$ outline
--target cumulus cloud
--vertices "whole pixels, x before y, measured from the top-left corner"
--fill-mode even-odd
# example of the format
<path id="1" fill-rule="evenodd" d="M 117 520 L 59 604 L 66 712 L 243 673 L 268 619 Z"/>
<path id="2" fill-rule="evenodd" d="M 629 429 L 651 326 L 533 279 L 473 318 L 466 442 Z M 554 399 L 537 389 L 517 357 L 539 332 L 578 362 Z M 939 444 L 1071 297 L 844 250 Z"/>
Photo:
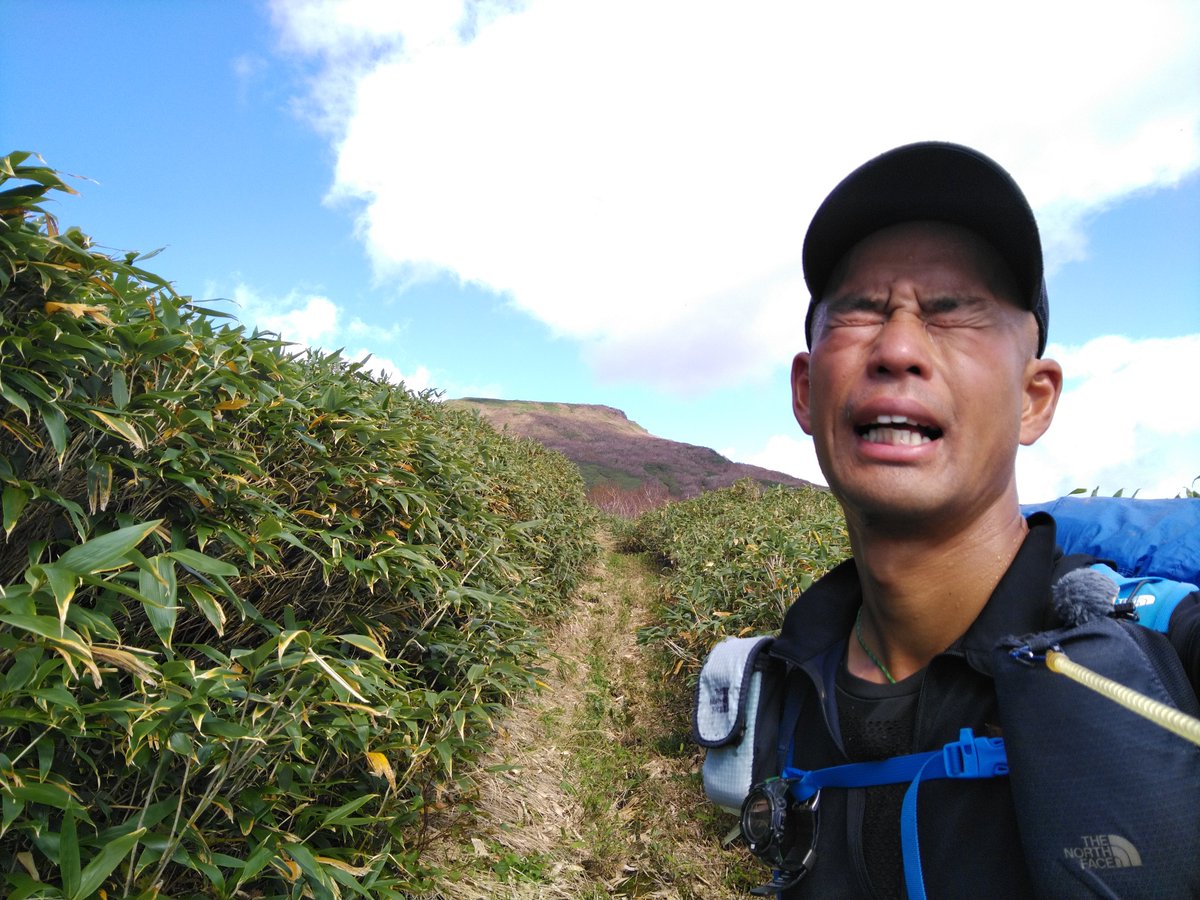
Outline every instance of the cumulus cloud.
<path id="1" fill-rule="evenodd" d="M 794 435 L 775 435 L 770 437 L 761 450 L 741 454 L 737 449 L 729 449 L 721 452 L 728 458 L 799 477 L 818 485 L 826 485 L 826 480 L 819 467 L 812 439 L 803 433 L 797 425 Z"/>
<path id="2" fill-rule="evenodd" d="M 786 359 L 794 347 L 798 307 L 806 296 L 797 264 L 804 227 L 823 194 L 853 165 L 897 143 L 926 138 L 957 140 L 986 149 L 1013 172 L 1039 211 L 1051 266 L 1086 255 L 1085 218 L 1136 190 L 1173 183 L 1200 164 L 1200 7 L 1187 0 L 1098 9 L 1073 3 L 1018 0 L 1003 9 L 948 0 L 915 3 L 811 4 L 748 1 L 735 7 L 668 0 L 531 0 L 527 3 L 373 3 L 362 0 L 280 1 L 274 15 L 289 46 L 320 61 L 311 96 L 331 134 L 337 157 L 333 197 L 356 205 L 359 231 L 379 276 L 400 283 L 446 274 L 496 292 L 561 335 L 578 340 L 598 375 L 681 389 L 759 377 L 766 358 Z"/>
<path id="3" fill-rule="evenodd" d="M 1109 496 L 1119 490 L 1142 497 L 1175 497 L 1200 476 L 1200 403 L 1195 402 L 1196 362 L 1200 357 L 1200 333 L 1169 339 L 1130 340 L 1119 336 L 1100 337 L 1076 348 L 1050 344 L 1046 355 L 1061 362 L 1065 375 L 1064 389 L 1052 427 L 1035 445 L 1019 449 L 1017 461 L 1018 490 L 1022 503 L 1051 500 L 1081 488 Z M 811 440 L 797 428 L 795 434 L 772 436 L 760 450 L 723 450 L 731 459 L 771 468 L 824 485 Z"/>
<path id="4" fill-rule="evenodd" d="M 271 303 L 265 302 L 244 286 L 239 286 L 235 291 L 234 298 L 242 310 L 243 321 L 275 334 L 285 341 L 311 347 L 322 347 L 334 338 L 338 331 L 338 320 L 342 310 L 327 297 L 316 295 L 304 297 L 290 296 L 281 302 Z"/>
<path id="5" fill-rule="evenodd" d="M 238 320 L 251 330 L 257 329 L 277 335 L 282 340 L 296 346 L 329 352 L 341 349 L 347 359 L 364 363 L 367 370 L 394 383 L 403 383 L 408 389 L 418 392 L 435 387 L 433 375 L 425 365 L 418 365 L 407 374 L 392 360 L 362 345 L 359 341 L 367 342 L 374 348 L 385 347 L 398 336 L 399 326 L 382 329 L 353 318 L 347 322 L 343 307 L 323 295 L 294 292 L 282 298 L 263 296 L 247 285 L 239 284 L 232 293 Z"/>
<path id="6" fill-rule="evenodd" d="M 1046 354 L 1062 363 L 1067 380 L 1052 428 L 1038 443 L 1021 451 L 1018 460 L 1018 478 L 1023 501 L 1049 500 L 1080 487 L 1109 495 L 1120 489 L 1146 497 L 1175 497 L 1200 474 L 1200 406 L 1193 395 L 1200 349 L 1200 333 L 1173 338 L 1133 341 L 1123 337 L 1101 337 L 1076 348 L 1051 344 Z"/>

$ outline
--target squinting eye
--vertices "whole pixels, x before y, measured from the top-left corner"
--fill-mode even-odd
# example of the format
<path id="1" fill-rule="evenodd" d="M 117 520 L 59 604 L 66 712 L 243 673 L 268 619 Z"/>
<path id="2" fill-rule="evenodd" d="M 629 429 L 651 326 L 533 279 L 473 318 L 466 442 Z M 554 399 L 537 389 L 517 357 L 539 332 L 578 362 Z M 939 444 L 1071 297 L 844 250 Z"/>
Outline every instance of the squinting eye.
<path id="1" fill-rule="evenodd" d="M 877 325 L 882 323 L 885 319 L 884 311 L 877 305 L 863 303 L 854 305 L 847 304 L 834 306 L 830 308 L 826 317 L 826 323 L 832 327 L 848 327 Z"/>
<path id="2" fill-rule="evenodd" d="M 969 324 L 972 318 L 968 311 L 961 307 L 950 307 L 945 309 L 933 311 L 924 317 L 927 325 L 938 327 L 957 327 Z"/>
<path id="3" fill-rule="evenodd" d="M 979 324 L 987 307 L 972 298 L 948 297 L 934 300 L 922 309 L 922 316 L 927 325 L 937 327 L 965 327 Z"/>

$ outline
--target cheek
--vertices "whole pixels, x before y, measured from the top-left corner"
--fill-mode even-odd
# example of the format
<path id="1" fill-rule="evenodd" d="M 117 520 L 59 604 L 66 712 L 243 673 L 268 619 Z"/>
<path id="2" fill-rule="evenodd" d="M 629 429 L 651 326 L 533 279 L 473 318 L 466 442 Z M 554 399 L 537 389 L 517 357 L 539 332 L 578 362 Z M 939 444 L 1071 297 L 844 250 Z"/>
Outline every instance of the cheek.
<path id="1" fill-rule="evenodd" d="M 835 385 L 826 369 L 818 369 L 810 372 L 809 385 L 809 410 L 812 433 L 817 437 L 827 430 L 830 412 L 838 404 L 833 392 Z"/>
<path id="2" fill-rule="evenodd" d="M 1010 361 L 993 357 L 981 356 L 971 361 L 970 387 L 961 382 L 960 407 L 967 409 L 982 433 L 992 435 L 1001 444 L 1016 443 L 1020 433 L 1023 411 L 1023 367 L 1015 370 Z"/>

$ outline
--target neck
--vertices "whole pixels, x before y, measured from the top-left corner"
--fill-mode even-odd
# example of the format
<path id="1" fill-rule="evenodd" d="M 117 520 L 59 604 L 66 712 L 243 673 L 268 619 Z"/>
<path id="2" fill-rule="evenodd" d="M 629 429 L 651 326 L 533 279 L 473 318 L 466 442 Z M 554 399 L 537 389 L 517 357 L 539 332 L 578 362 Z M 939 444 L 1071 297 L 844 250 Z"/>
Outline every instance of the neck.
<path id="1" fill-rule="evenodd" d="M 924 668 L 934 656 L 951 646 L 974 622 L 1015 556 L 1028 529 L 1015 502 L 1010 508 L 982 518 L 966 528 L 933 535 L 928 533 L 885 531 L 850 523 L 850 535 L 863 595 L 860 628 L 868 653 L 853 634 L 848 645 L 848 665 L 854 676 L 881 683 L 885 681 L 884 669 L 898 681 Z"/>

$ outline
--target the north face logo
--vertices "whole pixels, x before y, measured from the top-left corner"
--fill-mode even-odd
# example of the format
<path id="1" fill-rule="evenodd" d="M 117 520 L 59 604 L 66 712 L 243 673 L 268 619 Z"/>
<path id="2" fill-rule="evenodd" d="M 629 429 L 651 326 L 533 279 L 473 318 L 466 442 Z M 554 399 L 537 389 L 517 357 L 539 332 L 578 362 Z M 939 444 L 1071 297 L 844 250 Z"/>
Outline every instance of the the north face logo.
<path id="1" fill-rule="evenodd" d="M 1067 859 L 1075 861 L 1084 869 L 1137 867 L 1142 865 L 1140 854 L 1133 844 L 1120 835 L 1098 835 L 1082 836 L 1082 846 L 1064 848 L 1064 854 Z"/>
<path id="2" fill-rule="evenodd" d="M 722 714 L 728 713 L 730 708 L 729 697 L 730 690 L 728 686 L 718 686 L 710 698 L 710 707 L 713 713 Z"/>

